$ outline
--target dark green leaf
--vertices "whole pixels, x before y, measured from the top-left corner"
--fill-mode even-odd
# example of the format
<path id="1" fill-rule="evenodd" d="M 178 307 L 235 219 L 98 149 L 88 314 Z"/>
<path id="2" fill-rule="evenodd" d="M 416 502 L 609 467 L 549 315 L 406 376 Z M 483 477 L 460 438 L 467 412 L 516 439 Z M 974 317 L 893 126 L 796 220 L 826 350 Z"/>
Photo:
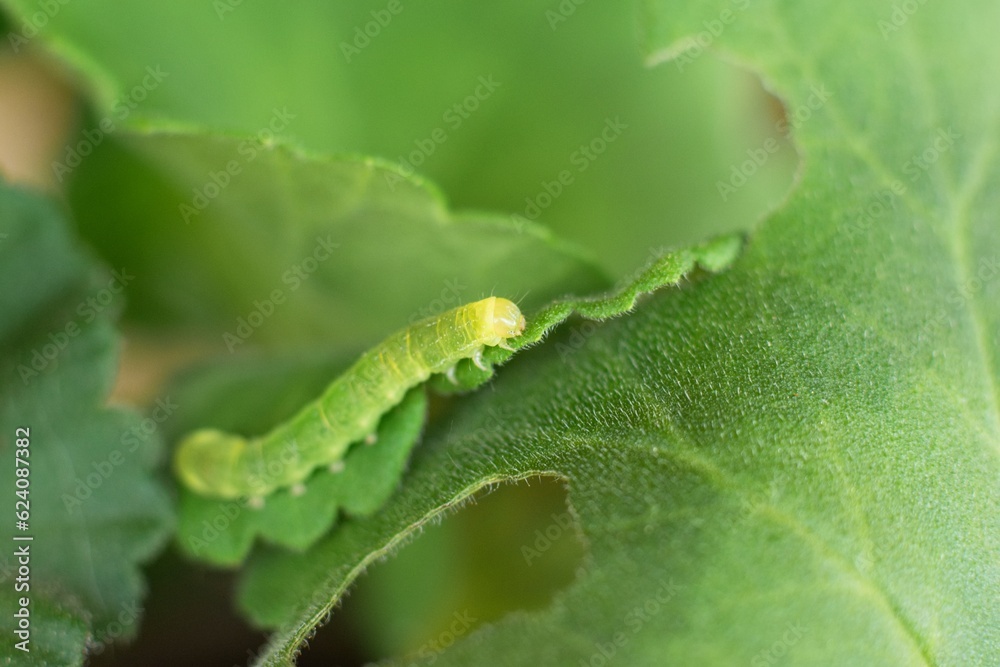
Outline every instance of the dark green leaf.
<path id="1" fill-rule="evenodd" d="M 38 197 L 0 185 L 0 284 L 0 309 L 5 314 L 0 331 L 0 450 L 5 452 L 0 478 L 11 512 L 3 530 L 9 546 L 3 557 L 4 602 L 29 597 L 32 627 L 30 659 L 36 664 L 80 664 L 86 643 L 106 643 L 134 635 L 141 612 L 143 582 L 137 566 L 157 552 L 166 540 L 172 514 L 164 489 L 150 474 L 160 457 L 159 438 L 139 435 L 140 416 L 131 410 L 104 406 L 116 370 L 118 338 L 112 324 L 126 274 L 101 271 L 70 241 L 58 211 Z M 18 529 L 13 518 L 18 480 L 28 479 L 29 518 L 25 529 Z M 19 427 L 28 429 L 27 477 L 16 476 L 15 453 Z M 14 609 L 5 605 L 3 658 L 17 660 L 27 657 L 9 645 Z M 13 551 L 24 546 L 28 548 L 29 590 L 13 592 L 23 554 Z M 11 541 L 11 537 L 31 536 L 31 541 Z"/>

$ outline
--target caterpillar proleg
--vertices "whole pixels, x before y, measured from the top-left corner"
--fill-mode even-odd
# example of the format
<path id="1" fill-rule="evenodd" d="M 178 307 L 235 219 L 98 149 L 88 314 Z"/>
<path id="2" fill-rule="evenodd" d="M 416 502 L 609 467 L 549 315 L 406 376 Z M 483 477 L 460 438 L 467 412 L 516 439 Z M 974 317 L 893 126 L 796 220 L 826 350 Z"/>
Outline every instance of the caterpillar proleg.
<path id="1" fill-rule="evenodd" d="M 501 345 L 524 331 L 525 320 L 516 304 L 504 298 L 490 297 L 421 321 L 394 334 L 366 353 L 316 399 L 287 421 L 261 437 L 247 438 L 213 429 L 202 429 L 189 434 L 180 444 L 175 455 L 175 470 L 184 484 L 198 494 L 217 498 L 262 497 L 278 489 L 299 485 L 319 466 L 337 467 L 351 444 L 373 436 L 381 416 L 402 400 L 407 390 L 438 373 L 447 373 L 460 361 L 471 357 L 479 366 L 483 347 Z"/>

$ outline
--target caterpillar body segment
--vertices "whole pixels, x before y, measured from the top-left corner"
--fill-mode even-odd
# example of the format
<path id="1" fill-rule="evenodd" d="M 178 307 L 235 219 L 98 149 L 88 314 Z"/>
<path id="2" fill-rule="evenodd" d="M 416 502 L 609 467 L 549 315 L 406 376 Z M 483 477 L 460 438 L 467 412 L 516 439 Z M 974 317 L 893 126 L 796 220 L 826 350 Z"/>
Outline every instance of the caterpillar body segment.
<path id="1" fill-rule="evenodd" d="M 373 438 L 381 417 L 402 400 L 407 391 L 437 373 L 450 373 L 457 362 L 470 357 L 481 367 L 484 346 L 506 345 L 505 341 L 522 333 L 526 323 L 517 305 L 507 299 L 491 297 L 453 309 L 397 332 L 361 356 L 357 362 L 334 381 L 320 397 L 303 407 L 295 416 L 263 435 L 250 439 L 214 429 L 204 429 L 193 432 L 180 443 L 175 456 L 175 470 L 183 483 L 198 494 L 216 498 L 263 497 L 279 489 L 299 485 L 319 466 L 342 469 L 341 461 L 352 443 Z"/>

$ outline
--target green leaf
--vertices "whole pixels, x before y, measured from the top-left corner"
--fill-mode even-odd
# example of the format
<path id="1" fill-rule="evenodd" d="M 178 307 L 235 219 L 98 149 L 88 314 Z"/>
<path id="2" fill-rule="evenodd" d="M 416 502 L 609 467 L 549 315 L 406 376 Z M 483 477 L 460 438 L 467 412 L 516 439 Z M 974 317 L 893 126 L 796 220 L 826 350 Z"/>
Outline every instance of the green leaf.
<path id="1" fill-rule="evenodd" d="M 544 612 L 516 615 L 472 634 L 436 659 L 439 664 L 596 664 L 612 655 L 621 664 L 880 664 L 991 665 L 1000 660 L 998 478 L 1000 347 L 998 108 L 997 3 L 669 2 L 648 0 L 641 25 L 650 62 L 704 64 L 706 47 L 763 74 L 794 120 L 804 165 L 794 196 L 759 231 L 735 268 L 639 303 L 633 316 L 596 327 L 566 329 L 511 361 L 490 391 L 463 403 L 452 424 L 437 424 L 417 454 L 405 486 L 377 516 L 348 522 L 304 557 L 272 552 L 259 556 L 244 586 L 244 602 L 280 626 L 267 662 L 286 662 L 360 571 L 484 485 L 544 472 L 565 476 L 590 549 L 587 572 Z M 309 208 L 314 193 L 335 181 L 334 210 L 349 210 L 352 178 L 366 176 L 356 160 L 342 174 L 281 166 L 302 157 L 282 149 L 238 197 L 207 209 L 205 233 L 170 227 L 170 216 L 221 169 L 239 140 L 163 136 L 187 147 L 149 153 L 159 135 L 138 130 L 122 142 L 139 156 L 108 168 L 96 154 L 79 178 L 74 200 L 92 237 L 117 260 L 148 266 L 149 321 L 174 316 L 224 332 L 270 294 L 288 264 L 262 262 L 261 249 L 277 249 L 280 261 L 300 262 L 325 207 Z M 370 10 L 363 2 L 317 17 L 309 5 L 277 14 L 262 2 L 216 22 L 192 20 L 194 3 L 87 14 L 71 2 L 51 24 L 51 41 L 90 72 L 108 103 L 162 53 L 184 67 L 148 113 L 200 123 L 209 115 L 251 133 L 267 121 L 271 93 L 305 102 L 312 148 L 344 148 L 355 127 L 314 101 L 324 96 L 354 103 L 356 87 L 305 66 L 288 80 L 287 64 L 307 65 L 327 24 L 351 30 Z M 530 50 L 487 35 L 515 33 L 530 47 L 556 40 L 537 38 L 526 15 L 489 14 L 468 5 L 487 33 L 467 31 L 462 11 L 436 41 L 396 20 L 348 76 L 389 83 L 355 111 L 387 143 L 361 150 L 388 156 L 434 126 L 448 101 L 395 85 L 404 77 L 427 89 L 453 67 L 416 59 L 428 42 L 452 49 L 440 61 L 478 76 L 493 61 L 469 56 L 481 42 L 519 57 Z M 422 247 L 411 278 L 371 270 L 391 234 L 372 233 L 366 263 L 346 281 L 356 311 L 306 299 L 258 335 L 273 345 L 335 340 L 342 350 L 370 343 L 436 298 L 435 270 L 486 256 L 471 237 L 446 253 Z M 557 174 L 567 143 L 544 143 L 547 162 L 510 149 L 513 136 L 529 144 L 553 127 L 522 111 L 544 96 L 522 95 L 509 102 L 525 120 L 489 123 L 497 137 L 482 136 L 426 173 L 461 173 L 466 179 L 445 186 L 454 201 L 481 204 L 493 186 L 480 157 L 487 154 L 501 175 L 525 172 L 527 180 L 488 204 L 513 213 L 534 185 Z M 666 215 L 689 222 L 674 186 L 657 198 L 632 192 L 633 170 L 621 179 L 562 210 L 585 213 L 580 228 L 661 243 L 649 230 Z M 621 99 L 619 77 L 597 29 L 561 58 L 523 57 L 539 88 L 554 89 L 573 75 L 596 83 L 558 94 L 581 109 Z M 402 195 L 382 193 L 362 218 L 369 226 L 383 214 L 444 209 L 414 180 Z M 625 16 L 611 4 L 583 4 L 557 34 L 565 36 L 589 16 Z M 266 48 L 245 48 L 246 59 L 227 59 L 239 41 L 256 47 L 268 37 L 295 53 L 275 67 Z M 555 113 L 572 145 L 595 118 Z M 687 165 L 686 151 L 636 132 L 662 158 Z M 639 243 L 592 243 L 604 255 L 633 256 Z M 539 266 L 540 254 L 502 264 L 514 276 Z M 664 126 L 663 97 L 637 105 Z M 414 288 L 395 304 L 382 293 L 413 280 Z M 703 200 L 715 178 L 692 166 Z M 402 101 L 414 125 L 386 120 Z M 262 231 L 247 226 L 255 214 L 281 222 Z M 592 293 L 576 273 L 564 283 L 578 294 Z M 651 206 L 652 216 L 632 216 L 629 199 Z M 152 218 L 150 233 L 128 231 L 130 223 Z M 498 407 L 515 416 L 498 426 L 489 419 Z M 706 215 L 695 215 L 691 233 L 704 234 Z M 637 169 L 655 183 L 658 161 Z M 544 12 L 526 2 L 541 27 Z"/>
<path id="2" fill-rule="evenodd" d="M 378 439 L 374 446 L 354 446 L 343 459 L 343 471 L 335 473 L 325 469 L 317 470 L 305 484 L 306 492 L 298 496 L 286 489 L 268 495 L 262 508 L 251 507 L 246 498 L 235 501 L 220 501 L 201 497 L 184 488 L 180 490 L 180 517 L 177 539 L 183 550 L 191 556 L 219 565 L 236 565 L 244 560 L 257 537 L 300 552 L 315 542 L 335 523 L 340 509 L 353 516 L 367 516 L 379 509 L 397 488 L 412 448 L 416 443 L 425 420 L 426 396 L 421 388 L 409 392 L 401 403 L 384 417 L 379 426 Z"/>
<path id="3" fill-rule="evenodd" d="M 181 488 L 179 542 L 189 555 L 222 565 L 236 565 L 244 560 L 257 537 L 300 551 L 314 544 L 335 521 L 340 505 L 352 515 L 371 515 L 386 501 L 402 476 L 403 468 L 423 426 L 426 403 L 423 390 L 415 390 L 380 423 L 377 447 L 353 447 L 343 461 L 344 470 L 335 474 L 319 469 L 305 484 L 306 493 L 299 496 L 286 489 L 267 497 L 264 508 L 253 508 L 245 498 L 233 502 L 205 498 Z M 277 410 L 277 419 L 260 421 L 260 415 L 276 412 L 252 397 L 242 396 L 249 387 L 258 398 L 284 397 L 304 395 L 300 388 L 314 384 L 303 379 L 295 364 L 269 363 L 222 365 L 180 383 L 183 402 L 201 406 L 182 423 L 183 427 L 212 427 L 248 435 L 259 433 L 288 417 L 290 409 Z M 677 283 L 698 264 L 719 271 L 733 260 L 740 246 L 739 238 L 726 237 L 697 247 L 665 255 L 637 273 L 635 280 L 608 296 L 556 301 L 532 317 L 524 334 L 511 342 L 515 348 L 537 342 L 550 330 L 576 311 L 594 320 L 611 318 L 632 308 L 640 294 Z M 474 387 L 489 379 L 493 369 L 481 370 L 470 362 L 459 365 L 457 387 L 449 380 L 436 378 L 435 386 L 450 393 Z M 494 361 L 503 362 L 514 352 L 493 347 L 488 352 Z M 225 418 L 234 405 L 243 418 Z M 261 381 L 270 383 L 269 391 L 262 391 Z M 248 419 L 258 423 L 248 427 Z"/>
<path id="4" fill-rule="evenodd" d="M 1000 661 L 1000 514 L 1000 224 L 1000 86 L 997 3 L 916 4 L 913 13 L 881 3 L 671 3 L 647 2 L 646 41 L 652 61 L 690 56 L 700 30 L 716 50 L 759 69 L 786 103 L 806 165 L 788 203 L 762 225 L 746 252 L 729 271 L 653 297 L 628 317 L 600 325 L 565 359 L 556 349 L 573 338 L 565 331 L 510 362 L 493 386 L 462 405 L 450 425 L 433 428 L 414 457 L 406 483 L 377 516 L 345 524 L 305 555 L 264 552 L 253 559 L 242 590 L 242 604 L 257 621 L 279 626 L 260 664 L 286 665 L 361 572 L 484 486 L 546 472 L 565 476 L 589 549 L 587 572 L 545 611 L 517 614 L 468 635 L 434 658 L 439 665 L 600 664 L 602 660 L 623 664 L 992 665 Z M 489 411 L 516 415 L 496 425 Z"/>
<path id="5" fill-rule="evenodd" d="M 170 530 L 171 510 L 163 487 L 150 475 L 161 454 L 157 437 L 137 438 L 141 417 L 131 410 L 103 406 L 116 370 L 118 338 L 112 324 L 125 274 L 102 271 L 70 241 L 59 211 L 38 197 L 0 184 L 0 284 L 0 310 L 5 314 L 0 327 L 0 447 L 5 453 L 0 482 L 13 512 L 18 488 L 14 453 L 18 428 L 29 429 L 27 493 L 29 516 L 26 529 L 17 529 L 12 515 L 3 528 L 9 546 L 3 557 L 3 658 L 10 660 L 32 659 L 32 664 L 81 664 L 87 646 L 130 638 L 136 631 L 144 585 L 137 566 L 160 550 Z M 14 601 L 27 596 L 31 617 L 30 656 L 13 647 Z M 22 545 L 28 548 L 28 591 L 14 590 L 15 577 L 23 577 L 21 554 L 13 555 Z M 32 540 L 11 541 L 28 535 Z"/>
<path id="6" fill-rule="evenodd" d="M 388 159 L 435 181 L 458 211 L 469 208 L 539 218 L 561 235 L 599 253 L 602 266 L 618 275 L 643 262 L 650 247 L 687 245 L 714 235 L 745 229 L 784 194 L 796 160 L 788 147 L 754 172 L 754 185 L 724 200 L 718 196 L 716 181 L 772 132 L 772 121 L 747 124 L 746 116 L 768 118 L 768 103 L 749 74 L 704 57 L 681 69 L 644 70 L 635 42 L 635 12 L 614 3 L 594 3 L 563 16 L 558 8 L 527 0 L 493 4 L 459 3 L 445 9 L 400 3 L 400 13 L 389 13 L 386 0 L 340 3 L 306 0 L 293 6 L 273 0 L 239 4 L 178 0 L 126 6 L 112 0 L 93 0 L 85 4 L 63 3 L 31 42 L 50 46 L 71 66 L 84 72 L 95 102 L 94 116 L 83 123 L 84 133 L 68 147 L 60 162 L 78 162 L 83 151 L 81 171 L 92 169 L 123 130 L 225 129 L 241 136 L 276 136 L 320 153 L 345 152 Z M 120 205 L 96 192 L 86 223 L 105 254 L 119 262 L 128 260 L 126 238 L 156 242 L 135 229 L 133 211 L 107 215 Z M 235 154 L 203 164 L 192 187 L 204 188 Z M 28 19 L 39 9 L 34 0 L 4 0 L 15 15 Z M 137 179 L 134 168 L 123 162 L 108 167 L 119 181 Z M 193 198 L 187 186 L 165 211 Z M 274 123 L 276 109 L 295 117 Z M 145 217 L 155 206 L 138 211 Z"/>
<path id="7" fill-rule="evenodd" d="M 257 343 L 285 350 L 310 345 L 341 352 L 369 345 L 406 324 L 494 293 L 522 299 L 526 307 L 537 306 L 567 292 L 592 290 L 608 283 L 601 272 L 576 250 L 536 225 L 473 213 L 449 214 L 439 196 L 418 180 L 401 176 L 398 170 L 368 159 L 311 157 L 285 147 L 204 135 L 155 134 L 130 136 L 129 145 L 146 156 L 124 183 L 119 179 L 128 155 L 115 153 L 107 161 L 89 160 L 87 178 L 76 182 L 77 207 L 92 236 L 107 235 L 112 257 L 127 266 L 143 267 L 131 293 L 150 318 L 169 318 L 169 326 L 198 326 L 221 350 L 236 351 Z M 95 200 L 110 186 L 128 193 L 103 207 Z M 215 194 L 198 213 L 192 201 L 209 184 Z M 238 165 L 238 174 L 219 176 L 229 163 Z M 139 226 L 126 222 L 140 216 L 145 222 Z M 218 189 L 212 175 L 229 184 Z"/>
<path id="8" fill-rule="evenodd" d="M 505 362 L 518 350 L 539 342 L 554 328 L 575 313 L 593 321 L 600 321 L 618 316 L 633 309 L 640 297 L 663 287 L 676 285 L 698 268 L 714 272 L 722 271 L 735 260 L 742 245 L 740 238 L 733 236 L 724 236 L 693 247 L 669 252 L 664 252 L 623 280 L 618 288 L 607 293 L 588 297 L 560 299 L 529 315 L 524 333 L 508 342 L 509 350 L 499 346 L 486 349 L 483 359 L 492 364 Z M 456 382 L 442 376 L 432 377 L 432 385 L 443 394 L 473 388 L 486 381 L 493 375 L 493 368 L 480 369 L 472 360 L 465 360 L 456 366 Z M 578 337 L 556 348 L 560 355 L 568 355 L 586 342 L 584 338 Z"/>
<path id="9" fill-rule="evenodd" d="M 84 235 L 114 265 L 144 266 L 144 274 L 129 287 L 129 320 L 158 326 L 195 328 L 230 350 L 244 346 L 238 328 L 272 348 L 320 342 L 344 351 L 366 346 L 413 318 L 493 293 L 517 299 L 528 311 L 566 293 L 587 294 L 608 285 L 594 264 L 617 276 L 645 260 L 653 247 L 676 247 L 748 225 L 783 193 L 794 162 L 790 149 L 761 168 L 754 185 L 726 201 L 717 197 L 715 181 L 744 151 L 745 122 L 731 110 L 747 106 L 766 112 L 747 75 L 704 58 L 681 76 L 641 68 L 631 14 L 611 5 L 594 5 L 555 25 L 534 1 L 402 12 L 359 58 L 346 58 L 342 49 L 375 14 L 386 11 L 382 0 L 343 5 L 260 3 L 225 9 L 185 0 L 127 9 L 109 2 L 61 6 L 35 37 L 84 74 L 96 103 L 54 168 L 59 181 L 70 183 L 70 200 Z M 309 258 L 318 237 L 329 237 L 341 250 L 306 282 L 286 282 L 285 273 Z M 539 218 L 562 236 L 590 249 L 596 261 L 533 234 L 523 217 Z M 317 151 L 376 156 L 373 160 L 303 156 L 274 146 L 274 138 Z M 442 198 L 400 175 L 413 171 L 433 179 L 457 213 L 446 213 Z M 14 14 L 28 19 L 37 8 L 29 1 L 7 0 Z M 268 299 L 276 289 L 286 301 L 270 317 Z M 453 111 L 471 97 L 475 112 Z M 497 39 L 496 25 L 518 26 Z M 228 138 L 201 128 L 232 131 Z M 466 211 L 495 210 L 492 218 Z M 264 317 L 260 327 L 239 324 Z M 283 54 L 278 68 L 271 53 Z"/>
<path id="10" fill-rule="evenodd" d="M 29 611 L 30 633 L 27 644 L 14 631 L 20 629 L 17 624 L 21 619 L 12 616 L 21 609 L 20 600 L 24 597 L 23 593 L 15 591 L 13 584 L 14 576 L 4 576 L 4 587 L 0 592 L 0 600 L 8 611 L 0 627 L 3 633 L 0 643 L 0 654 L 7 664 L 59 665 L 69 667 L 77 667 L 83 664 L 90 634 L 85 612 L 71 604 L 67 605 L 52 600 L 43 592 L 36 589 L 30 595 Z"/>

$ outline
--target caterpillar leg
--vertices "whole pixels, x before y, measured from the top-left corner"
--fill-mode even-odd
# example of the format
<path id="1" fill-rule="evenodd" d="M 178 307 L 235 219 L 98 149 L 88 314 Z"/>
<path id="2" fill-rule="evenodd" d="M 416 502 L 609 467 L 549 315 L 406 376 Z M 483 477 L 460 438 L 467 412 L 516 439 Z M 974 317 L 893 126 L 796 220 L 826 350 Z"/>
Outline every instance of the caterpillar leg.
<path id="1" fill-rule="evenodd" d="M 480 348 L 473 353 L 472 359 L 473 363 L 480 369 L 484 371 L 488 371 L 490 369 L 484 364 L 483 357 L 483 348 Z"/>
<path id="2" fill-rule="evenodd" d="M 452 384 L 457 386 L 459 383 L 456 376 L 456 366 L 451 366 L 445 373 L 446 377 L 452 382 Z"/>
<path id="3" fill-rule="evenodd" d="M 263 496 L 250 496 L 247 502 L 248 507 L 254 510 L 259 510 L 263 508 L 265 503 Z"/>
<path id="4" fill-rule="evenodd" d="M 372 432 L 365 437 L 364 441 L 365 445 L 369 446 L 374 445 L 377 441 L 377 432 Z"/>
<path id="5" fill-rule="evenodd" d="M 514 348 L 503 341 L 502 341 L 497 345 L 500 347 L 508 351 L 512 352 L 516 351 L 515 348 Z"/>
<path id="6" fill-rule="evenodd" d="M 336 474 L 342 472 L 346 466 L 342 460 L 338 460 L 329 464 L 328 469 L 331 473 Z"/>
<path id="7" fill-rule="evenodd" d="M 290 489 L 290 494 L 294 497 L 298 497 L 302 495 L 306 492 L 306 488 L 304 484 L 299 483 L 294 485 Z"/>

